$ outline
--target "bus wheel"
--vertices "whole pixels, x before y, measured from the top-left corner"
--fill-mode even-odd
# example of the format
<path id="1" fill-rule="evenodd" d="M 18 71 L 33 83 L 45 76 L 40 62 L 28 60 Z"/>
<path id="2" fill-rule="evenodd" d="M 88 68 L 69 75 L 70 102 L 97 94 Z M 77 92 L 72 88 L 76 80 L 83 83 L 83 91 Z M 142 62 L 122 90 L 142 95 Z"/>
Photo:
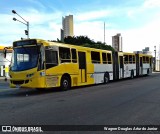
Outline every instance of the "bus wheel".
<path id="1" fill-rule="evenodd" d="M 71 83 L 69 77 L 65 76 L 63 76 L 61 80 L 61 85 L 60 86 L 61 90 L 67 91 L 66 90 L 70 89 L 71 85 Z"/>
<path id="2" fill-rule="evenodd" d="M 104 84 L 107 84 L 109 81 L 109 74 L 107 73 L 105 73 L 104 78 Z"/>

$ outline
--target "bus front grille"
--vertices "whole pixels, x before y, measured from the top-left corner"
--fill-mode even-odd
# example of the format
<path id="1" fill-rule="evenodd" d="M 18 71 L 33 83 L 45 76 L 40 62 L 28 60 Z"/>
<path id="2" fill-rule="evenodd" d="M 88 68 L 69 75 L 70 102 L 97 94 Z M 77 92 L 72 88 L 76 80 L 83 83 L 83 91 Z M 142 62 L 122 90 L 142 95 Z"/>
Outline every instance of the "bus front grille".
<path id="1" fill-rule="evenodd" d="M 20 80 L 14 81 L 16 80 L 11 80 L 11 83 L 16 85 L 20 85 L 25 83 L 25 84 L 29 82 L 29 80 Z"/>

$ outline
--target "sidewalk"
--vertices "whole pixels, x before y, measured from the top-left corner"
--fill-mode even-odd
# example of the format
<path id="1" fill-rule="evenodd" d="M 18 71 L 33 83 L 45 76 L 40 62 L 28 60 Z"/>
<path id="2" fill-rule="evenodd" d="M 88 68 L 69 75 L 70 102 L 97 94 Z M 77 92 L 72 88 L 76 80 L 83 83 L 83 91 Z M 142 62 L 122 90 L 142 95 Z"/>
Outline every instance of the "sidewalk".
<path id="1" fill-rule="evenodd" d="M 154 71 L 151 73 L 160 73 L 160 71 Z"/>

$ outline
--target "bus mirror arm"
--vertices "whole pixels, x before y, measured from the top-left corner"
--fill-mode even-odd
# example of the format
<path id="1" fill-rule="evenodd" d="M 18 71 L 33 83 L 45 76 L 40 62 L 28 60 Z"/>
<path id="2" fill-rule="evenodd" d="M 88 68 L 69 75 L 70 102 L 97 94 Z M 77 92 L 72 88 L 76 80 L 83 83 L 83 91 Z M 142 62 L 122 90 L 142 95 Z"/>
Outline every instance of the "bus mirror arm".
<path id="1" fill-rule="evenodd" d="M 6 57 L 7 51 L 7 47 L 5 47 L 3 51 L 4 57 L 5 59 Z"/>
<path id="2" fill-rule="evenodd" d="M 4 58 L 9 61 L 10 62 L 12 61 L 10 61 L 7 59 L 6 59 L 7 53 L 7 49 L 11 49 L 11 47 L 5 47 L 3 50 Z"/>

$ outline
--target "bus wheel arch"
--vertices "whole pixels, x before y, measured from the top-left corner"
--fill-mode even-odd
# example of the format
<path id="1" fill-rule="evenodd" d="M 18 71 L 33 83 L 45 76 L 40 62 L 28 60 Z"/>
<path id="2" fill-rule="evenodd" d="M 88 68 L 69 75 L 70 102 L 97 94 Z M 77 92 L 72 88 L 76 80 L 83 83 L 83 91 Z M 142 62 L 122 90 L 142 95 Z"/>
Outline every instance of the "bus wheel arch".
<path id="1" fill-rule="evenodd" d="M 110 77 L 109 78 L 109 73 L 107 72 L 105 72 L 104 77 L 104 84 L 105 84 L 109 83 Z"/>
<path id="2" fill-rule="evenodd" d="M 71 79 L 70 75 L 66 73 L 67 74 L 63 74 L 61 78 L 60 85 L 61 90 L 64 90 L 65 91 L 71 88 Z"/>

